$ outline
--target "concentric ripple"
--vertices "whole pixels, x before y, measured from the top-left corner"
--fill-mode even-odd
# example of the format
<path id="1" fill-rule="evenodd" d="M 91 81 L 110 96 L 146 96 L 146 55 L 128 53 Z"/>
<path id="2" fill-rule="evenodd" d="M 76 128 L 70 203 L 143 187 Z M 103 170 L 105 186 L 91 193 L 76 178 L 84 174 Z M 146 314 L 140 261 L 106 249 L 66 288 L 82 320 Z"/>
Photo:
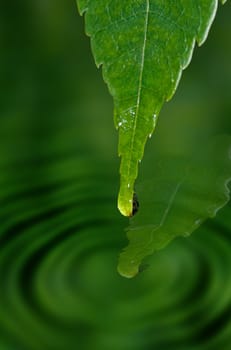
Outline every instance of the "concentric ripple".
<path id="1" fill-rule="evenodd" d="M 100 169 L 105 168 L 105 163 L 97 167 L 92 159 L 84 159 L 71 157 L 57 159 L 41 165 L 39 171 L 29 163 L 23 166 L 15 165 L 17 170 L 14 175 L 1 181 L 2 191 L 0 273 L 0 321 L 2 337 L 8 345 L 4 345 L 6 349 L 50 350 L 79 349 L 210 349 L 229 349 L 231 337 L 231 279 L 230 275 L 231 257 L 230 248 L 231 244 L 229 216 L 231 209 L 228 205 L 215 220 L 201 227 L 193 237 L 188 239 L 179 239 L 164 250 L 149 259 L 150 267 L 138 275 L 132 282 L 119 276 L 116 271 L 117 258 L 124 241 L 123 229 L 125 222 L 117 213 L 114 205 L 116 196 L 113 192 L 113 175 L 109 171 L 103 176 Z M 41 175 L 43 171 L 53 175 L 46 179 Z M 3 167 L 4 172 L 11 171 L 12 165 Z"/>

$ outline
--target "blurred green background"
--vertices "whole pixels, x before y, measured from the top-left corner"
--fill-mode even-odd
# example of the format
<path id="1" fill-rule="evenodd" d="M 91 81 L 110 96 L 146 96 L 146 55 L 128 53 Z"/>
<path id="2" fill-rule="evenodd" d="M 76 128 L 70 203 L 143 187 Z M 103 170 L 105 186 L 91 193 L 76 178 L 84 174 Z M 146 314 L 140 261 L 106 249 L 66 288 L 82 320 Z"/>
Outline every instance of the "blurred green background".
<path id="1" fill-rule="evenodd" d="M 13 2 L 1 0 L 0 9 L 0 209 L 0 350 L 93 350 L 151 350 L 155 349 L 180 350 L 231 350 L 231 208 L 228 204 L 214 220 L 210 220 L 187 239 L 179 239 L 149 259 L 149 268 L 130 281 L 119 276 L 116 270 L 118 254 L 126 242 L 124 230 L 128 223 L 116 210 L 119 160 L 117 156 L 117 134 L 113 124 L 113 107 L 112 100 L 91 55 L 89 40 L 85 35 L 83 19 L 78 15 L 75 0 L 61 1 L 48 0 Z M 148 158 L 154 149 L 163 149 L 170 154 L 181 154 L 212 135 L 231 132 L 230 114 L 231 110 L 230 84 L 231 78 L 231 43 L 229 34 L 231 29 L 231 9 L 229 1 L 224 7 L 220 7 L 208 39 L 203 47 L 195 51 L 191 65 L 184 74 L 176 95 L 162 110 L 156 132 L 147 145 L 146 152 L 141 168 L 149 167 Z"/>

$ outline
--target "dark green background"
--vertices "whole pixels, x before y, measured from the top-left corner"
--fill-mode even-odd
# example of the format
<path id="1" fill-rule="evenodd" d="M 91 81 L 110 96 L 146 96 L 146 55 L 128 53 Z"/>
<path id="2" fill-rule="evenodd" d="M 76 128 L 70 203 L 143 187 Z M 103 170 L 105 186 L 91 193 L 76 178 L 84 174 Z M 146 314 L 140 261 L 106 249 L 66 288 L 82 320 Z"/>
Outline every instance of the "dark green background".
<path id="1" fill-rule="evenodd" d="M 128 223 L 116 210 L 119 160 L 117 156 L 117 136 L 113 123 L 113 104 L 101 77 L 101 72 L 96 69 L 90 50 L 89 40 L 84 34 L 83 20 L 78 14 L 74 0 L 58 1 L 48 0 L 13 2 L 2 0 L 0 6 L 0 215 L 0 350 L 93 350 L 147 350 L 151 349 L 184 350 L 231 350 L 231 209 L 228 204 L 214 220 L 204 225 L 190 238 L 177 240 L 148 260 L 150 267 L 134 279 L 128 280 L 119 276 L 116 270 L 117 258 L 121 248 L 126 244 L 124 229 Z M 211 135 L 231 132 L 230 111 L 231 52 L 230 31 L 230 2 L 220 8 L 208 40 L 202 48 L 196 49 L 191 66 L 186 70 L 174 99 L 163 108 L 155 134 L 147 146 L 147 153 L 141 166 L 148 166 L 148 154 L 152 152 L 155 145 L 169 153 L 180 154 Z"/>

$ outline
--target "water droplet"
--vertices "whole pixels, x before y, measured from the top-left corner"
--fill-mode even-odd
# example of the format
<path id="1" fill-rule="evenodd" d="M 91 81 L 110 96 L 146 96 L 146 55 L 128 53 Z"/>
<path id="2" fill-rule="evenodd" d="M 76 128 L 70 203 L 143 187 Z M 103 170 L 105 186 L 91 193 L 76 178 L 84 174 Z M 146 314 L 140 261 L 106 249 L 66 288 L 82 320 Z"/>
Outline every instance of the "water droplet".
<path id="1" fill-rule="evenodd" d="M 130 188 L 130 184 L 128 183 L 127 187 Z"/>
<path id="2" fill-rule="evenodd" d="M 183 237 L 189 237 L 190 236 L 190 232 L 184 232 L 183 235 Z"/>
<path id="3" fill-rule="evenodd" d="M 202 219 L 198 219 L 195 221 L 195 225 L 199 226 L 203 221 Z"/>
<path id="4" fill-rule="evenodd" d="M 139 159 L 138 162 L 141 163 L 141 159 Z"/>
<path id="5" fill-rule="evenodd" d="M 118 125 L 120 128 L 122 126 L 122 122 L 119 122 Z"/>
<path id="6" fill-rule="evenodd" d="M 153 137 L 152 136 L 151 132 L 149 135 L 149 138 Z"/>
<path id="7" fill-rule="evenodd" d="M 139 203 L 137 194 L 134 192 L 133 197 L 133 205 L 132 216 L 133 216 L 138 212 L 139 208 Z"/>
<path id="8" fill-rule="evenodd" d="M 155 128 L 156 123 L 157 119 L 157 115 L 155 113 L 153 116 L 153 128 Z"/>

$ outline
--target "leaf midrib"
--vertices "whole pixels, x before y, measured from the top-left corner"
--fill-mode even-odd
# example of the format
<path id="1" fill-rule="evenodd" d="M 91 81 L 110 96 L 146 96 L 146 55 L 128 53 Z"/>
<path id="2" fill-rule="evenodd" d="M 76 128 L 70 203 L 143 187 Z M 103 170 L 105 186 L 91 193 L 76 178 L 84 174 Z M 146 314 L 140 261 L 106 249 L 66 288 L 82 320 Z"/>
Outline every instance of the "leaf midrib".
<path id="1" fill-rule="evenodd" d="M 129 169 L 128 177 L 129 175 L 130 177 L 131 161 L 132 153 L 134 146 L 135 133 L 136 131 L 137 121 L 139 113 L 140 102 L 143 76 L 145 57 L 146 46 L 147 38 L 147 34 L 149 18 L 149 10 L 150 4 L 149 0 L 146 0 L 146 8 L 144 26 L 144 37 L 142 49 L 141 63 L 139 79 L 138 90 L 137 100 L 136 107 L 136 111 L 135 118 L 132 135 L 130 150 Z"/>

